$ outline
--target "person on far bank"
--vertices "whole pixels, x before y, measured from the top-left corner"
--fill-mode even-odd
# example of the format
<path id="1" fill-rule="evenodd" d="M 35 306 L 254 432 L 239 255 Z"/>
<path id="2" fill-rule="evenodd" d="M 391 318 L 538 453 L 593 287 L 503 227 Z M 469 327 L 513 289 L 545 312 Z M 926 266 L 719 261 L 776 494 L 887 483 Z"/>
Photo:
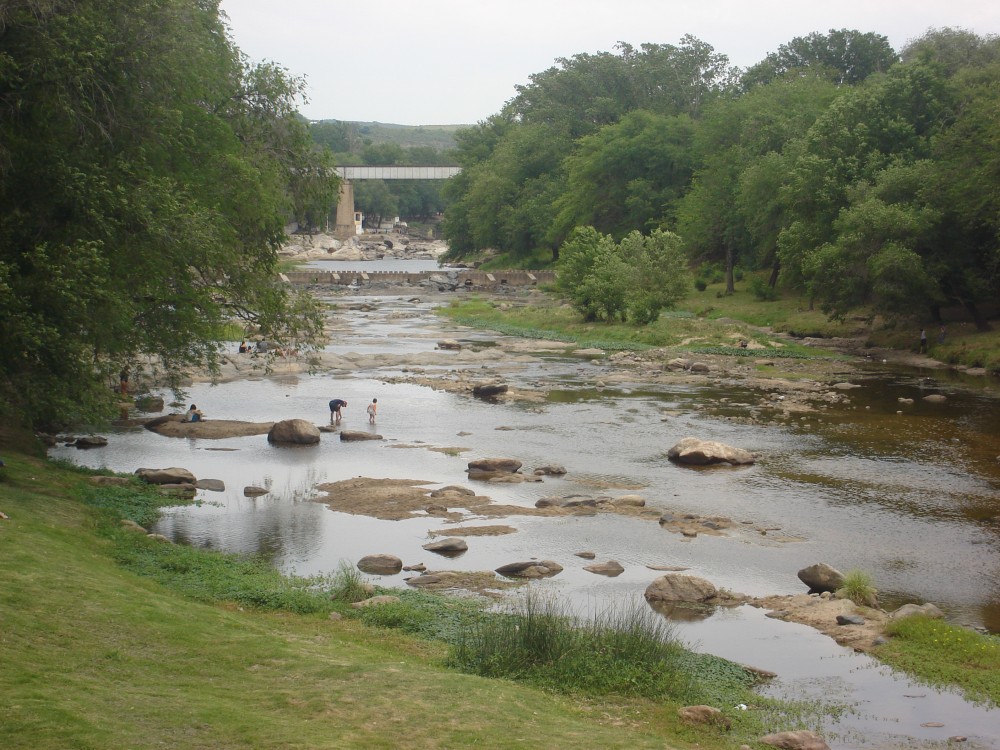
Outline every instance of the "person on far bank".
<path id="1" fill-rule="evenodd" d="M 348 401 L 341 399 L 334 399 L 329 402 L 329 406 L 331 414 L 331 424 L 340 424 L 342 417 L 341 408 L 348 406 Z"/>
<path id="2" fill-rule="evenodd" d="M 374 398 L 367 408 L 367 413 L 369 417 L 369 424 L 375 424 L 376 420 L 377 406 L 377 398 Z"/>
<path id="3" fill-rule="evenodd" d="M 927 353 L 928 347 L 928 341 L 926 331 L 924 328 L 921 328 L 920 333 L 920 353 Z"/>

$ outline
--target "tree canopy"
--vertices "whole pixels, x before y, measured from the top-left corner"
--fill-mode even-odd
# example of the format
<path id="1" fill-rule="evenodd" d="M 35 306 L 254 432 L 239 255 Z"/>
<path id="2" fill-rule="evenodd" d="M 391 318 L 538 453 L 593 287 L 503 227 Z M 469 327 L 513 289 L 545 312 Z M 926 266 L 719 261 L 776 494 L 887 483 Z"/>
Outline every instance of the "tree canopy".
<path id="1" fill-rule="evenodd" d="M 272 338 L 307 343 L 320 329 L 316 311 L 275 283 L 277 254 L 285 222 L 336 195 L 337 180 L 295 111 L 303 83 L 274 64 L 252 64 L 231 44 L 216 1 L 202 0 L 12 0 L 0 10 L 0 336 L 0 388 L 6 416 L 47 428 L 106 417 L 114 406 L 109 384 L 123 366 L 155 368 L 174 382 L 184 367 L 216 365 L 221 327 L 230 320 L 254 326 Z"/>
<path id="2" fill-rule="evenodd" d="M 593 227 L 594 257 L 607 262 L 606 277 L 618 275 L 620 259 L 605 248 L 637 231 L 661 230 L 678 233 L 691 263 L 721 263 L 732 291 L 734 266 L 770 272 L 770 284 L 796 289 L 836 318 L 863 307 L 871 314 L 936 316 L 944 305 L 962 305 L 981 328 L 988 325 L 981 308 L 1000 299 L 1000 202 L 998 191 L 1000 40 L 955 29 L 932 29 L 897 54 L 882 35 L 843 29 L 795 38 L 744 71 L 730 68 L 725 57 L 691 36 L 676 45 L 619 45 L 615 53 L 578 54 L 534 76 L 499 113 L 457 136 L 462 174 L 445 188 L 451 200 L 444 222 L 452 259 L 491 247 L 516 258 L 579 251 L 580 227 Z"/>

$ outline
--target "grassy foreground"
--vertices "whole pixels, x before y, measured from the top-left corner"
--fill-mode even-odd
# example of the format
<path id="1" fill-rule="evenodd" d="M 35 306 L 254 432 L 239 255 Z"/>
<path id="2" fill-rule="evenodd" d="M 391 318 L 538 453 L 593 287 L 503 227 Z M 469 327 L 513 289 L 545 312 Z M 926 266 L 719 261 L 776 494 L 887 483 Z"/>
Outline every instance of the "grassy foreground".
<path id="1" fill-rule="evenodd" d="M 241 607 L 200 603 L 123 569 L 110 558 L 113 542 L 96 534 L 94 512 L 70 498 L 84 479 L 79 473 L 5 450 L 0 508 L 10 519 L 0 521 L 0 567 L 6 572 L 0 598 L 0 698 L 5 710 L 0 726 L 0 747 L 38 750 L 76 748 L 333 748 L 554 747 L 661 748 L 674 720 L 658 706 L 637 702 L 608 722 L 604 705 L 580 703 L 503 681 L 488 680 L 451 671 L 441 666 L 445 646 L 345 619 L 257 611 Z"/>

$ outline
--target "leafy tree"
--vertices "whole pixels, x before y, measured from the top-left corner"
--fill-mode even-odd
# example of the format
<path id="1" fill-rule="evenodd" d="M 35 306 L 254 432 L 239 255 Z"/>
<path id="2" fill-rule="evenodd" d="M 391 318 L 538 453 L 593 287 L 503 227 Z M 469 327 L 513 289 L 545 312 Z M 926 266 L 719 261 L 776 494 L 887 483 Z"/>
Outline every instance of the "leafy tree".
<path id="1" fill-rule="evenodd" d="M 384 180 L 360 180 L 354 183 L 354 196 L 356 208 L 364 213 L 366 226 L 378 230 L 385 221 L 398 215 L 399 209 L 397 200 Z"/>
<path id="2" fill-rule="evenodd" d="M 276 251 L 283 240 L 282 226 L 294 208 L 292 184 L 306 175 L 328 178 L 327 185 L 299 183 L 299 197 L 334 189 L 336 180 L 324 174 L 294 108 L 302 83 L 274 65 L 250 65 L 228 40 L 215 3 L 176 0 L 51 0 L 4 3 L 0 28 L 0 298 L 0 389 L 5 417 L 51 428 L 114 414 L 114 397 L 108 385 L 124 364 L 155 368 L 175 385 L 187 366 L 217 366 L 219 326 L 233 318 L 258 327 L 274 340 L 309 344 L 321 331 L 319 313 L 275 283 Z"/>
<path id="3" fill-rule="evenodd" d="M 791 72 L 807 70 L 818 71 L 836 83 L 852 85 L 859 83 L 874 73 L 885 72 L 899 59 L 885 36 L 873 33 L 863 33 L 856 30 L 831 30 L 826 34 L 814 32 L 804 37 L 797 37 L 779 47 L 777 52 L 769 53 L 764 60 L 749 68 L 742 77 L 742 84 L 747 88 L 770 83 Z"/>
<path id="4" fill-rule="evenodd" d="M 557 241 L 576 226 L 592 225 L 599 231 L 620 237 L 637 228 L 647 229 L 662 224 L 687 187 L 692 173 L 692 123 L 687 115 L 666 117 L 639 110 L 627 114 L 618 122 L 582 139 L 564 165 L 567 173 L 566 188 L 555 203 L 558 213 L 551 233 Z"/>
<path id="5" fill-rule="evenodd" d="M 558 263 L 557 287 L 588 321 L 604 321 L 629 320 L 642 326 L 657 320 L 663 309 L 669 309 L 686 294 L 690 283 L 679 236 L 658 230 L 646 236 L 637 231 L 628 234 L 620 243 L 588 226 L 576 229 L 562 246 Z"/>

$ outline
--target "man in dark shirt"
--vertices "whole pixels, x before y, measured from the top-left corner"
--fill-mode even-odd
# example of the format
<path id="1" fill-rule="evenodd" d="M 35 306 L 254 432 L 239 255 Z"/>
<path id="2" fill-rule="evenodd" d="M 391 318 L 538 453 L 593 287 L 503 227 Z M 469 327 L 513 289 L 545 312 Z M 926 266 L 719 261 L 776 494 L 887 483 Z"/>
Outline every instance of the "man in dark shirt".
<path id="1" fill-rule="evenodd" d="M 346 400 L 340 399 L 334 399 L 329 402 L 329 406 L 331 414 L 331 424 L 339 424 L 342 417 L 341 411 L 342 407 L 346 407 L 348 405 Z"/>

